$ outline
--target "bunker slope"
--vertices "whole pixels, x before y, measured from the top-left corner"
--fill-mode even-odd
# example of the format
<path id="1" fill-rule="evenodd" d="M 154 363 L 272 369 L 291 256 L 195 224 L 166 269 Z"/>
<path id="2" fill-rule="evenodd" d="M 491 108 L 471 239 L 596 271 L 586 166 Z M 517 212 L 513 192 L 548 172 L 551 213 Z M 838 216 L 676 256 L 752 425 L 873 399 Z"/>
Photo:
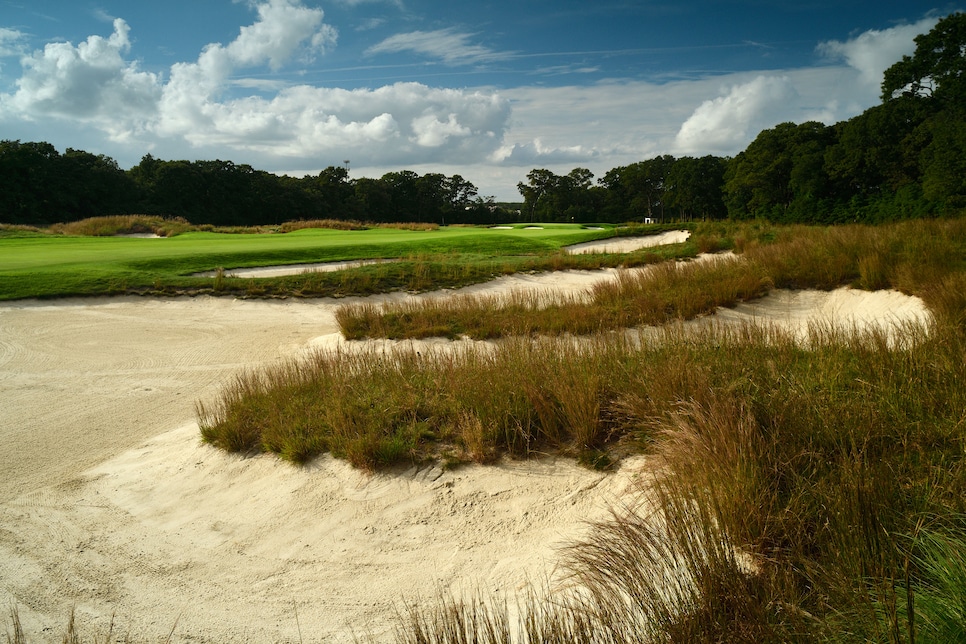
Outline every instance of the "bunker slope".
<path id="1" fill-rule="evenodd" d="M 113 613 L 117 632 L 129 632 L 136 641 L 171 638 L 171 642 L 351 641 L 352 633 L 386 635 L 402 599 L 433 598 L 440 589 L 462 592 L 482 587 L 509 595 L 552 577 L 557 548 L 582 534 L 588 521 L 605 517 L 610 507 L 624 502 L 647 458 L 631 459 L 616 474 L 601 475 L 560 459 L 441 471 L 431 468 L 367 476 L 328 456 L 300 469 L 270 456 L 240 457 L 200 445 L 194 410 L 195 400 L 211 401 L 234 374 L 292 356 L 339 336 L 333 313 L 345 300 L 266 302 L 199 297 L 168 300 L 124 298 L 8 303 L 0 306 L 0 489 L 0 598 L 18 607 L 29 641 L 59 641 L 72 607 L 82 628 L 104 634 Z M 892 292 L 868 293 L 843 289 L 829 293 L 780 293 L 711 317 L 770 320 L 799 329 L 807 319 L 883 325 L 926 318 L 921 301 Z M 470 291 L 498 293 L 516 289 L 583 289 L 599 279 L 613 279 L 617 271 L 510 276 Z M 378 300 L 411 297 L 394 293 Z"/>

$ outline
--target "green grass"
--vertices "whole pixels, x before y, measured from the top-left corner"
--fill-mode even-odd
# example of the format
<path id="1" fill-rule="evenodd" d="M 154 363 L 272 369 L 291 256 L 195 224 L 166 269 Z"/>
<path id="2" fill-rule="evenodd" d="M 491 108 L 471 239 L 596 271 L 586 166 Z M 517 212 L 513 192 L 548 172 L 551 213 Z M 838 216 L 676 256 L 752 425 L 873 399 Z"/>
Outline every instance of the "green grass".
<path id="1" fill-rule="evenodd" d="M 0 237 L 0 300 L 128 293 L 170 295 L 190 293 L 213 293 L 256 296 L 293 296 L 343 295 L 401 289 L 437 288 L 487 279 L 502 273 L 563 265 L 555 257 L 563 245 L 615 235 L 615 229 L 589 230 L 577 225 L 545 225 L 539 230 L 455 227 L 432 230 L 406 230 L 395 228 L 371 228 L 363 230 L 302 229 L 283 234 L 232 234 L 196 231 L 157 239 L 52 235 L 18 233 Z M 401 266 L 366 267 L 341 271 L 339 275 L 316 275 L 273 278 L 225 278 L 216 292 L 210 278 L 189 277 L 192 273 L 235 268 L 373 258 L 405 260 Z M 588 265 L 595 260 L 588 258 L 568 260 L 571 265 Z M 640 234 L 651 229 L 632 229 Z"/>

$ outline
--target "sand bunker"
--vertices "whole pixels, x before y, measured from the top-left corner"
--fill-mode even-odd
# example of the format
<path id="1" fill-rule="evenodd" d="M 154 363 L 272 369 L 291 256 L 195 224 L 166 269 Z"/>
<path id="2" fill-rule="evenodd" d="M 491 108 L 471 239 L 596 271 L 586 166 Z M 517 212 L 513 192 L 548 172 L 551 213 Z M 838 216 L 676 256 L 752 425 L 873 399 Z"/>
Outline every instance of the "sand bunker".
<path id="1" fill-rule="evenodd" d="M 556 548 L 585 531 L 585 521 L 604 517 L 646 461 L 638 458 L 607 477 L 564 460 L 507 464 L 494 468 L 468 467 L 445 473 L 431 468 L 368 477 L 329 457 L 299 469 L 269 456 L 242 458 L 199 445 L 194 401 L 211 399 L 236 373 L 287 358 L 339 338 L 333 312 L 344 300 L 265 302 L 200 297 L 165 300 L 126 298 L 0 304 L 0 442 L 0 598 L 17 605 L 30 641 L 58 641 L 72 607 L 84 629 L 99 625 L 104 634 L 111 616 L 137 640 L 164 640 L 174 626 L 172 641 L 350 641 L 351 632 L 385 634 L 401 599 L 481 586 L 511 594 L 552 574 Z M 890 292 L 866 293 L 845 289 L 828 294 L 782 293 L 718 316 L 806 321 L 817 306 L 823 319 L 853 313 L 873 325 L 925 317 L 921 301 Z M 500 293 L 517 288 L 582 289 L 601 279 L 613 279 L 617 270 L 513 276 L 468 291 Z M 376 300 L 412 297 L 395 293 Z"/>
<path id="2" fill-rule="evenodd" d="M 655 235 L 636 237 L 620 237 L 577 244 L 566 247 L 566 251 L 572 254 L 585 253 L 625 253 L 651 247 L 685 242 L 691 234 L 687 231 L 671 231 Z"/>
<path id="3" fill-rule="evenodd" d="M 378 259 L 376 260 L 356 260 L 290 265 L 283 265 L 248 268 L 240 268 L 230 269 L 224 272 L 225 277 L 251 278 L 262 277 L 276 277 L 317 272 L 330 272 L 380 263 L 395 261 L 386 259 Z M 219 271 L 208 271 L 192 274 L 192 277 L 215 277 Z"/>

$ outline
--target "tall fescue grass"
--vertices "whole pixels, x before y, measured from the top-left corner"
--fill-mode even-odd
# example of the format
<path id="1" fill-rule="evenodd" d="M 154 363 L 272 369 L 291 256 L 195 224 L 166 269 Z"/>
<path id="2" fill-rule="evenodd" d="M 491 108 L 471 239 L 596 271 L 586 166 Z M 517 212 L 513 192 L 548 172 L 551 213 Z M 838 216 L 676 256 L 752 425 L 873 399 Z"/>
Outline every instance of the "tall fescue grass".
<path id="1" fill-rule="evenodd" d="M 42 236 L 47 234 L 46 230 L 38 227 L 30 225 L 14 224 L 0 223 L 0 237 L 13 237 L 36 236 Z"/>
<path id="2" fill-rule="evenodd" d="M 510 607 L 500 598 L 467 601 L 450 598 L 409 607 L 396 638 L 403 642 L 623 642 L 954 641 L 961 636 L 966 584 L 966 316 L 963 221 L 912 222 L 881 229 L 770 229 L 753 225 L 737 230 L 726 244 L 742 251 L 743 261 L 711 265 L 721 276 L 722 302 L 735 292 L 727 271 L 744 263 L 758 284 L 831 288 L 847 282 L 870 288 L 887 285 L 922 296 L 933 311 L 932 323 L 868 332 L 816 324 L 803 342 L 773 328 L 669 325 L 634 342 L 619 332 L 601 332 L 588 337 L 516 335 L 500 342 L 447 352 L 399 352 L 329 355 L 240 378 L 215 405 L 198 407 L 205 440 L 228 449 L 273 451 L 298 461 L 326 449 L 363 467 L 436 459 L 453 462 L 554 452 L 606 455 L 591 462 L 606 464 L 632 450 L 652 453 L 657 474 L 646 490 L 651 504 L 624 508 L 565 553 L 566 584 Z M 559 318 L 564 307 L 608 302 L 627 321 L 641 319 L 627 296 L 659 299 L 659 282 L 644 288 L 636 281 L 591 293 L 585 301 L 529 300 L 527 316 L 551 309 Z M 536 327 L 508 318 L 496 328 L 533 334 Z M 662 267 L 653 274 L 676 277 L 682 269 Z M 671 292 L 701 280 L 691 277 L 666 289 Z M 422 312 L 399 309 L 400 317 Z M 407 320 L 411 328 L 432 326 Z"/>
<path id="3" fill-rule="evenodd" d="M 359 295 L 397 291 L 420 292 L 460 287 L 487 281 L 511 274 L 579 269 L 591 270 L 621 266 L 642 266 L 662 262 L 668 259 L 692 257 L 695 253 L 689 245 L 678 244 L 653 252 L 642 252 L 624 256 L 616 254 L 591 254 L 571 255 L 564 252 L 551 252 L 544 254 L 495 256 L 487 254 L 476 254 L 449 252 L 421 252 L 402 257 L 397 261 L 341 270 L 336 272 L 308 272 L 300 275 L 258 280 L 258 284 L 253 287 L 252 280 L 240 278 L 227 279 L 223 293 L 245 294 L 253 288 L 258 288 L 263 296 L 287 296 L 307 297 Z"/>
<path id="4" fill-rule="evenodd" d="M 933 642 L 962 641 L 966 614 L 966 471 L 964 467 L 966 395 L 963 329 L 938 325 L 904 330 L 903 348 L 894 348 L 882 335 L 813 328 L 809 350 L 772 329 L 673 331 L 627 360 L 637 367 L 620 373 L 622 393 L 615 400 L 630 436 L 647 443 L 657 475 L 646 489 L 647 504 L 616 509 L 614 519 L 596 525 L 588 538 L 564 551 L 565 583 L 506 612 L 497 598 L 481 603 L 448 598 L 407 612 L 398 642 L 510 642 L 575 641 L 600 642 Z"/>
<path id="5" fill-rule="evenodd" d="M 288 221 L 276 226 L 232 226 L 194 225 L 180 217 L 165 217 L 154 215 L 130 214 L 99 216 L 71 222 L 53 224 L 45 229 L 29 227 L 19 227 L 22 231 L 45 232 L 61 235 L 94 236 L 106 236 L 144 234 L 154 234 L 164 238 L 191 231 L 200 231 L 230 233 L 286 233 L 307 229 L 362 230 L 373 228 L 383 228 L 420 231 L 439 230 L 439 225 L 432 223 L 406 222 L 370 223 L 351 220 L 324 219 Z M 4 224 L 6 230 L 15 230 L 18 228 Z"/>
<path id="6" fill-rule="evenodd" d="M 185 219 L 178 217 L 168 218 L 159 216 L 143 215 L 118 215 L 94 217 L 72 222 L 55 224 L 49 227 L 50 232 L 57 234 L 85 236 L 111 236 L 120 235 L 151 234 L 166 238 L 190 230 L 194 227 Z"/>
<path id="7" fill-rule="evenodd" d="M 203 440 L 230 451 L 266 450 L 298 463 L 326 451 L 365 469 L 427 460 L 491 462 L 505 453 L 523 457 L 548 451 L 577 455 L 602 447 L 617 428 L 613 389 L 604 376 L 623 360 L 622 342 L 533 342 L 523 339 L 486 347 L 470 346 L 448 351 L 417 351 L 316 353 L 310 358 L 239 376 L 215 404 L 198 403 Z M 556 377 L 546 378 L 549 369 Z"/>
<path id="8" fill-rule="evenodd" d="M 933 293 L 933 286 L 945 279 L 962 280 L 966 270 L 966 219 L 928 221 L 920 220 L 889 226 L 804 227 L 770 227 L 759 224 L 732 225 L 712 224 L 697 226 L 691 245 L 705 251 L 735 248 L 743 261 L 724 260 L 680 266 L 670 264 L 622 273 L 616 283 L 600 283 L 588 298 L 529 296 L 458 298 L 443 304 L 436 302 L 347 306 L 336 315 L 342 331 L 349 340 L 369 337 L 420 338 L 428 336 L 490 338 L 519 333 L 581 333 L 692 318 L 759 297 L 776 288 L 814 288 L 827 290 L 846 285 L 868 290 L 892 288 L 923 297 L 930 305 L 949 306 L 936 298 L 957 296 L 955 287 Z"/>
<path id="9" fill-rule="evenodd" d="M 676 320 L 685 320 L 764 295 L 772 288 L 770 280 L 754 268 L 730 256 L 708 261 L 678 264 L 667 262 L 654 265 L 645 271 L 621 272 L 615 282 L 600 282 L 584 294 L 552 294 L 518 291 L 505 296 L 467 295 L 452 298 L 390 303 L 380 306 L 364 303 L 346 305 L 337 311 L 336 318 L 346 339 L 363 339 L 368 337 L 421 338 L 436 336 L 484 339 L 536 333 L 554 335 L 565 333 L 584 334 L 643 325 L 657 325 Z"/>
<path id="10" fill-rule="evenodd" d="M 439 229 L 439 225 L 432 223 L 400 222 L 379 223 L 363 222 L 355 220 L 320 219 L 312 220 L 297 220 L 286 222 L 275 228 L 275 232 L 284 233 L 307 229 L 357 230 L 363 230 L 371 228 L 384 228 L 419 231 L 430 231 Z"/>

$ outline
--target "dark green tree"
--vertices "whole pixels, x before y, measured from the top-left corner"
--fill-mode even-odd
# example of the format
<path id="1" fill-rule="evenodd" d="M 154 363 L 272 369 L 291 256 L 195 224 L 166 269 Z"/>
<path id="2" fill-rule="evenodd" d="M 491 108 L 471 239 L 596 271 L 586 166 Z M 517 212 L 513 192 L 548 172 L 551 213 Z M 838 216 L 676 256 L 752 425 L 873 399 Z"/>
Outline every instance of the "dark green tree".
<path id="1" fill-rule="evenodd" d="M 668 196 L 667 201 L 670 209 L 674 211 L 676 219 L 689 220 L 696 218 L 709 219 L 718 219 L 727 216 L 727 211 L 723 199 L 722 189 L 726 164 L 723 158 L 708 155 L 700 158 L 686 156 L 675 160 L 668 174 Z"/>
<path id="2" fill-rule="evenodd" d="M 749 146 L 729 163 L 725 176 L 724 194 L 730 217 L 734 218 L 763 217 L 779 222 L 802 221 L 818 221 L 827 205 L 829 180 L 824 168 L 825 150 L 834 142 L 835 130 L 817 122 L 808 122 L 801 124 L 785 123 L 761 132 Z"/>
<path id="3" fill-rule="evenodd" d="M 527 183 L 519 182 L 517 186 L 520 193 L 524 198 L 524 211 L 528 221 L 532 222 L 541 219 L 547 218 L 552 219 L 553 215 L 553 202 L 554 196 L 561 179 L 551 171 L 546 169 L 533 169 L 527 175 Z"/>
<path id="4" fill-rule="evenodd" d="M 966 99 L 966 14 L 958 12 L 949 15 L 940 20 L 930 32 L 915 37 L 916 49 L 912 56 L 907 55 L 886 70 L 881 88 L 883 101 L 888 101 L 903 95 L 941 100 L 951 104 L 962 104 Z"/>
<path id="5" fill-rule="evenodd" d="M 22 143 L 18 140 L 0 140 L 0 221 L 17 224 L 47 224 L 64 220 L 62 216 L 59 191 L 54 187 L 59 179 L 54 165 L 61 155 L 50 143 Z"/>

